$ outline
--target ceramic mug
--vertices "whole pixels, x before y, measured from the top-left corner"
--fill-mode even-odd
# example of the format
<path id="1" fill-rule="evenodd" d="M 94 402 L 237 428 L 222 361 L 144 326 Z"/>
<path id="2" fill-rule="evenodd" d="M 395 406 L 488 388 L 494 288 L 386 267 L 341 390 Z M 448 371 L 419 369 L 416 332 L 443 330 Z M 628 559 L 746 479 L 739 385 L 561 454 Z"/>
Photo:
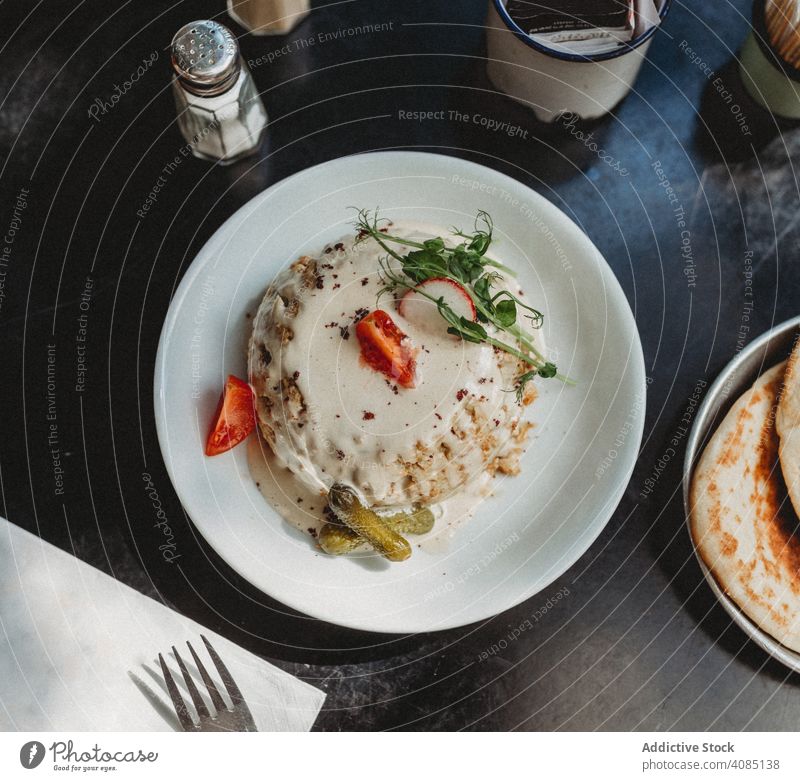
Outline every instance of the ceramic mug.
<path id="1" fill-rule="evenodd" d="M 507 0 L 489 0 L 487 31 L 488 76 L 494 86 L 516 100 L 530 107 L 541 121 L 552 122 L 567 111 L 584 119 L 597 118 L 607 113 L 628 93 L 640 69 L 657 27 L 652 27 L 616 50 L 594 55 L 575 54 L 550 48 L 533 39 L 511 18 L 506 9 Z M 671 0 L 660 0 L 659 13 L 662 21 L 671 6 Z"/>
<path id="2" fill-rule="evenodd" d="M 740 76 L 750 96 L 764 108 L 774 115 L 787 119 L 800 120 L 800 70 L 784 61 L 771 44 L 766 26 L 764 6 L 764 0 L 756 0 L 753 7 L 752 29 L 741 50 L 739 61 Z"/>

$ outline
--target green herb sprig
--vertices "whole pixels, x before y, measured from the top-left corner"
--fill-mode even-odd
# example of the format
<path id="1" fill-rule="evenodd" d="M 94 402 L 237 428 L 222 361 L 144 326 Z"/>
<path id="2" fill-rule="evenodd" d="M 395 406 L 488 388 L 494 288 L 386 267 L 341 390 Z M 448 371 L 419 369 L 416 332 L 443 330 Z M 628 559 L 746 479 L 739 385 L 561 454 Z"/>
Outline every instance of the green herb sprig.
<path id="1" fill-rule="evenodd" d="M 526 384 L 538 376 L 545 378 L 555 377 L 572 384 L 571 380 L 558 374 L 556 365 L 545 358 L 537 348 L 532 336 L 517 323 L 520 312 L 531 323 L 530 328 L 539 329 L 543 322 L 543 314 L 522 301 L 507 289 L 494 287 L 503 280 L 500 272 L 515 277 L 511 269 L 486 256 L 493 237 L 493 225 L 490 215 L 484 211 L 477 212 L 473 233 L 465 233 L 453 228 L 452 235 L 465 240 L 454 247 L 448 247 L 442 237 L 431 238 L 420 242 L 393 235 L 380 227 L 382 222 L 389 222 L 379 218 L 377 209 L 373 212 L 361 209 L 355 223 L 360 241 L 370 238 L 376 241 L 386 253 L 400 264 L 400 270 L 395 269 L 387 258 L 380 260 L 381 273 L 385 286 L 380 293 L 394 292 L 399 288 L 412 289 L 435 303 L 441 316 L 448 324 L 447 332 L 470 342 L 485 343 L 510 354 L 531 367 L 517 378 L 515 388 L 518 400 L 522 398 Z M 445 278 L 458 282 L 471 298 L 477 313 L 478 323 L 459 315 L 440 297 L 436 299 L 418 285 L 431 278 Z M 483 324 L 489 324 L 513 337 L 518 347 L 490 336 Z M 404 255 L 396 246 L 408 248 Z"/>

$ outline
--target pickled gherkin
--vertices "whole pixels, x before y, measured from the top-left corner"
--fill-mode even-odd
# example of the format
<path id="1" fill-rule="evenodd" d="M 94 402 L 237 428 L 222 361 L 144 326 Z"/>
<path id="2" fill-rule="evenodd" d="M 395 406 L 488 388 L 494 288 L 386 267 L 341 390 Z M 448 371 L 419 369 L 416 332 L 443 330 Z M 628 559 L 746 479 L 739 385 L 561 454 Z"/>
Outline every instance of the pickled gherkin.
<path id="1" fill-rule="evenodd" d="M 328 505 L 337 519 L 370 545 L 380 554 L 391 561 L 403 561 L 411 556 L 411 545 L 389 523 L 363 504 L 353 488 L 340 483 L 332 485 L 328 495 Z M 323 529 L 320 535 L 320 543 L 324 550 L 332 544 L 336 548 L 336 535 L 330 530 Z"/>
<path id="2" fill-rule="evenodd" d="M 318 536 L 318 542 L 324 551 L 332 555 L 343 555 L 351 552 L 367 541 L 351 528 L 342 524 L 329 522 L 323 526 Z M 434 516 L 431 510 L 425 507 L 416 506 L 410 511 L 404 511 L 385 516 L 379 516 L 380 520 L 399 534 L 423 534 L 428 532 L 434 527 Z"/>

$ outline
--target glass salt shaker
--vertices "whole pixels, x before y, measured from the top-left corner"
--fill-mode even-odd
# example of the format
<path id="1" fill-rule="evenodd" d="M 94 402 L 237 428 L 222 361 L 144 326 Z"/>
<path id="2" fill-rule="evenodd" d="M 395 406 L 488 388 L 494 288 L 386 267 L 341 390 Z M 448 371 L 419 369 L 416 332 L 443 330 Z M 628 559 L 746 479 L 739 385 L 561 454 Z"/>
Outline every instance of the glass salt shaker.
<path id="1" fill-rule="evenodd" d="M 228 164 L 252 153 L 259 147 L 267 121 L 267 114 L 246 64 L 241 59 L 237 42 L 230 30 L 215 21 L 201 20 L 184 25 L 174 36 L 171 47 L 171 60 L 174 73 L 172 85 L 178 116 L 178 124 L 182 134 L 196 157 Z"/>

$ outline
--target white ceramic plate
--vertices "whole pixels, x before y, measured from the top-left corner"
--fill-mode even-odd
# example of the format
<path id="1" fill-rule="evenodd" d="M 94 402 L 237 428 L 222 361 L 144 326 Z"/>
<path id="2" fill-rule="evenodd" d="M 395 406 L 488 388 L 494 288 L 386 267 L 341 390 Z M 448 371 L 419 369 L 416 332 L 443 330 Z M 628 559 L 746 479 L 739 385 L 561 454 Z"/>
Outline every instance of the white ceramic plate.
<path id="1" fill-rule="evenodd" d="M 197 528 L 224 560 L 253 585 L 293 608 L 334 623 L 364 630 L 404 633 L 444 629 L 485 619 L 536 594 L 567 570 L 593 542 L 615 510 L 629 479 L 638 453 L 644 420 L 645 378 L 641 346 L 630 307 L 610 268 L 583 232 L 555 206 L 517 181 L 484 167 L 455 158 L 416 152 L 383 152 L 343 158 L 305 170 L 269 188 L 240 209 L 216 233 L 193 262 L 174 297 L 161 335 L 155 377 L 155 404 L 159 441 L 175 489 Z M 267 283 L 289 262 L 351 232 L 354 206 L 379 207 L 385 216 L 470 228 L 479 208 L 491 213 L 496 227 L 492 253 L 517 271 L 523 290 L 545 315 L 545 338 L 561 370 L 578 381 L 572 388 L 553 380 L 539 382 L 540 396 L 529 412 L 536 425 L 519 477 L 496 481 L 496 494 L 484 502 L 443 551 L 419 550 L 405 563 L 365 566 L 364 560 L 330 557 L 317 551 L 311 538 L 285 523 L 262 497 L 248 473 L 246 446 L 210 460 L 203 455 L 204 443 L 224 379 L 230 373 L 246 378 L 245 346 L 249 333 L 248 313 L 254 313 Z"/>

